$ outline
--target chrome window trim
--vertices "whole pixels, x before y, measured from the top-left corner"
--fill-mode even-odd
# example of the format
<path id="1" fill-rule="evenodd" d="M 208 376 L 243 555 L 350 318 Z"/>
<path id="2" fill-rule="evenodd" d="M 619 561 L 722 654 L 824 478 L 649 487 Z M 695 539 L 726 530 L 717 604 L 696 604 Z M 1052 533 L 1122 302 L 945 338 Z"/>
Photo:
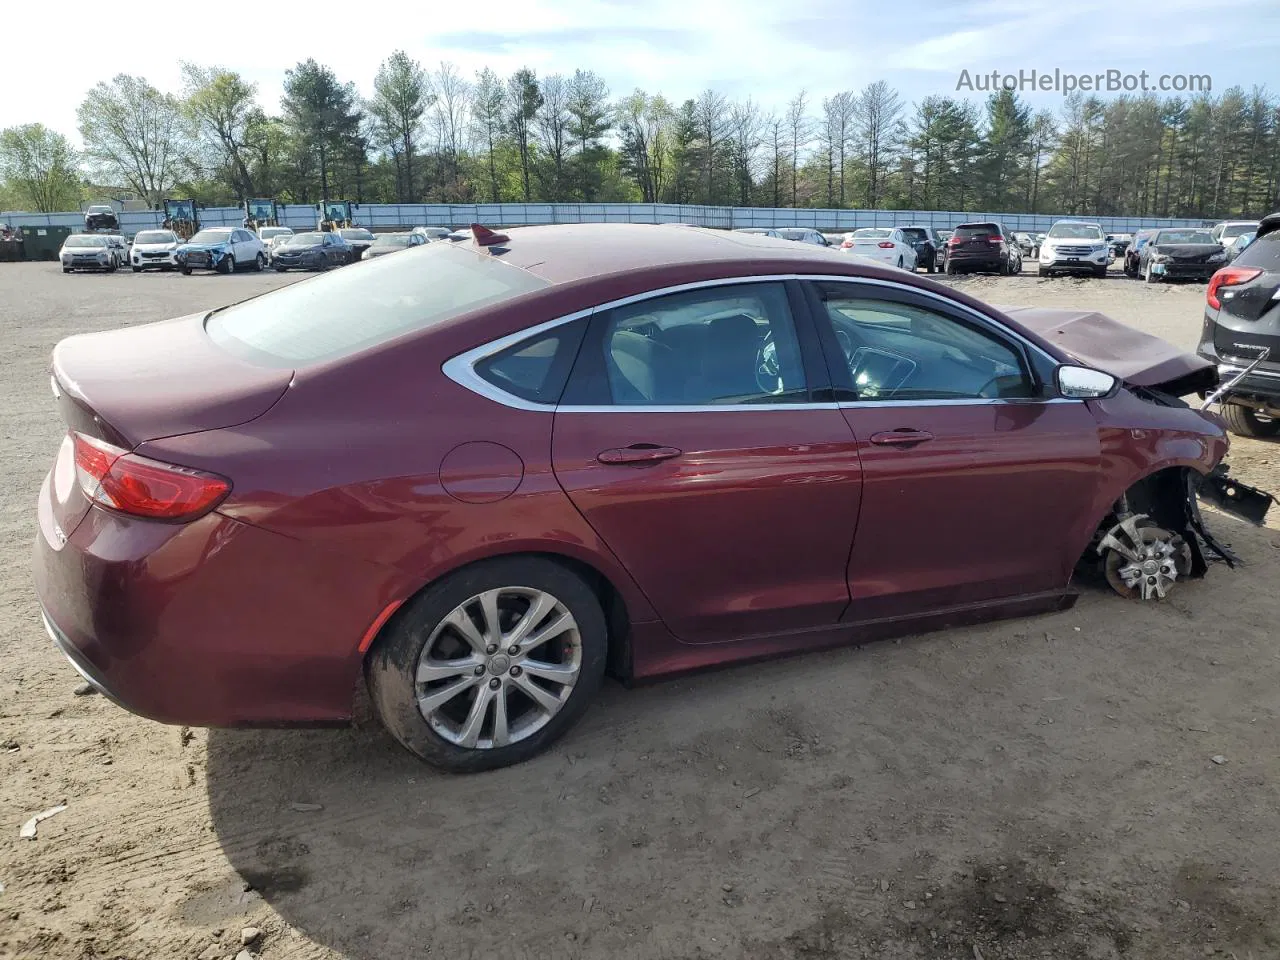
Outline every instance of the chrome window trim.
<path id="1" fill-rule="evenodd" d="M 998 403 L 1022 403 L 1083 402 L 1065 398 L 1052 398 L 1048 400 L 967 398 L 950 400 L 852 401 L 837 403 L 728 404 L 724 405 L 640 405 L 577 406 L 535 403 L 508 393 L 493 385 L 476 372 L 475 366 L 484 359 L 521 342 L 571 322 L 590 317 L 596 313 L 655 298 L 699 289 L 741 284 L 790 281 L 855 283 L 923 296 L 959 310 L 981 323 L 991 325 L 1005 335 L 1055 364 L 1061 363 L 1036 344 L 998 321 L 964 304 L 936 292 L 880 278 L 821 274 L 780 274 L 716 278 L 659 288 L 617 299 L 528 327 L 458 354 L 443 363 L 442 372 L 457 384 L 474 393 L 507 407 L 532 412 L 594 413 L 641 412 L 670 413 L 805 410 L 876 406 L 962 405 Z"/>

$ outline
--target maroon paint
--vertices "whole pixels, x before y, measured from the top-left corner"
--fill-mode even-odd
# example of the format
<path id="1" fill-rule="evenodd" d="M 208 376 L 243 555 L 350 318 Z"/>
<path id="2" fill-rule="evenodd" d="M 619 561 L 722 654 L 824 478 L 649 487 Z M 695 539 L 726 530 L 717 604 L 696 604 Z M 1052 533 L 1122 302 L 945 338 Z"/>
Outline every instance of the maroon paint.
<path id="1" fill-rule="evenodd" d="M 1136 480 L 1163 466 L 1213 467 L 1227 447 L 1220 422 L 1192 410 L 1157 406 L 1128 395 L 1086 403 L 789 411 L 563 414 L 509 409 L 460 387 L 439 372 L 443 360 L 500 336 L 619 297 L 702 279 L 799 273 L 878 278 L 942 293 L 1016 329 L 1062 362 L 1067 353 L 986 305 L 927 281 L 798 243 L 786 246 L 685 228 L 598 227 L 516 229 L 502 256 L 553 281 L 547 290 L 412 334 L 347 359 L 292 371 L 256 367 L 210 344 L 197 317 L 66 340 L 54 355 L 68 425 L 134 447 L 145 456 L 225 475 L 234 487 L 218 510 L 186 525 L 139 520 L 89 506 L 68 474 L 65 451 L 40 492 L 35 572 L 41 604 L 75 655 L 132 709 L 163 721 L 210 725 L 339 721 L 349 715 L 361 664 L 360 641 L 383 611 L 463 564 L 512 553 L 549 553 L 598 572 L 617 591 L 630 632 L 632 674 L 644 677 L 1067 603 L 1070 568 L 1115 497 Z M 598 462 L 597 454 L 637 443 L 672 447 L 680 455 L 639 464 Z M 870 439 L 905 426 L 933 434 L 921 444 L 884 445 Z"/>

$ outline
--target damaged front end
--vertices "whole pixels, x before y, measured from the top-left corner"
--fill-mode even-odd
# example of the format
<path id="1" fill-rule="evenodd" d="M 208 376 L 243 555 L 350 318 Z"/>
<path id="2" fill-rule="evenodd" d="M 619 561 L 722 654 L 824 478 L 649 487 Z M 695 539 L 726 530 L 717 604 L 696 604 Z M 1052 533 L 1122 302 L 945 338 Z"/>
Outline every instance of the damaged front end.
<path id="1" fill-rule="evenodd" d="M 1206 529 L 1199 506 L 1200 499 L 1231 515 L 1260 526 L 1275 498 L 1270 494 L 1230 478 L 1226 464 L 1220 464 L 1206 475 L 1183 467 L 1163 471 L 1135 485 L 1120 499 L 1097 533 L 1093 550 L 1109 585 L 1123 597 L 1144 600 L 1163 599 L 1179 579 L 1203 577 L 1210 562 L 1221 561 L 1233 568 L 1240 562 L 1237 556 Z"/>

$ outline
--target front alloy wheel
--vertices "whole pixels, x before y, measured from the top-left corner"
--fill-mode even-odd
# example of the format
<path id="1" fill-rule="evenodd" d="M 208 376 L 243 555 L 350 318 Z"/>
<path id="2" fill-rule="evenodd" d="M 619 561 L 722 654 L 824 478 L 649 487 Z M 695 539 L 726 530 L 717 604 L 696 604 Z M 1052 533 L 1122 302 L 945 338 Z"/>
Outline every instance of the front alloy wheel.
<path id="1" fill-rule="evenodd" d="M 407 748 L 432 764 L 457 773 L 507 766 L 531 757 L 561 735 L 580 716 L 602 679 L 607 641 L 604 617 L 596 596 L 578 576 L 555 562 L 518 556 L 476 564 L 428 588 L 395 617 L 371 653 L 366 670 L 373 699 L 387 729 Z"/>

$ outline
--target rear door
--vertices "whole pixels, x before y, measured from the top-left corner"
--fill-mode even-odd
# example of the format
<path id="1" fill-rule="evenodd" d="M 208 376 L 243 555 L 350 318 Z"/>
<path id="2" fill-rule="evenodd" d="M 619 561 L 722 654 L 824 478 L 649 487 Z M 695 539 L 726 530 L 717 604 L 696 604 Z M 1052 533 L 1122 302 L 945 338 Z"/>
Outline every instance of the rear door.
<path id="1" fill-rule="evenodd" d="M 858 514 L 861 476 L 851 433 L 834 402 L 818 400 L 828 379 L 798 284 L 777 282 L 712 284 L 595 313 L 554 420 L 553 461 L 557 478 L 583 516 L 630 571 L 672 633 L 687 643 L 711 643 L 836 625 L 848 601 L 845 570 Z"/>
<path id="2" fill-rule="evenodd" d="M 896 284 L 830 281 L 812 286 L 818 327 L 829 356 L 842 411 L 856 438 L 863 474 L 862 510 L 849 566 L 850 620 L 869 620 L 1064 589 L 1078 558 L 1071 550 L 1086 539 L 1099 471 L 1100 448 L 1096 422 L 1083 401 L 1053 398 L 1045 385 L 1054 364 L 1002 329 L 960 306 Z"/>

